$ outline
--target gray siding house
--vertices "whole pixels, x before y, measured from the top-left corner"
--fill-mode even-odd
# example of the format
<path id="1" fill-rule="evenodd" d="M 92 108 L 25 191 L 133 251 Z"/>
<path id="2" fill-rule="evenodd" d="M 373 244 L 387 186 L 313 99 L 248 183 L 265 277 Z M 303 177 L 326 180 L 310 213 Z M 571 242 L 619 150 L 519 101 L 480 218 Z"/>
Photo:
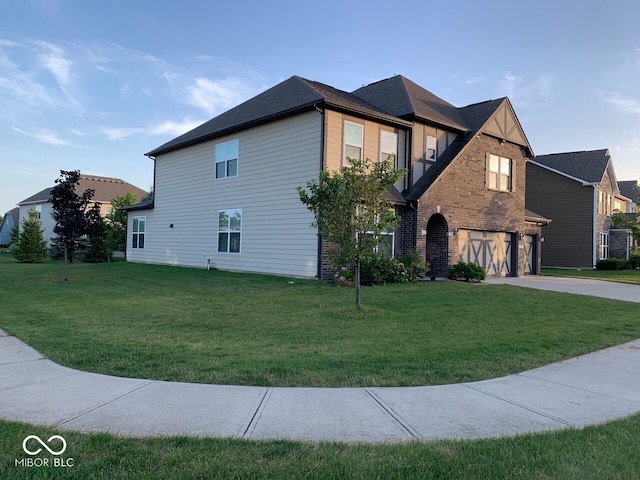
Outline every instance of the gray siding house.
<path id="1" fill-rule="evenodd" d="M 611 216 L 615 209 L 627 200 L 620 193 L 613 163 L 609 150 L 601 150 L 560 153 L 538 156 L 528 160 L 526 178 L 527 185 L 526 196 L 527 206 L 540 214 L 553 220 L 544 233 L 544 250 L 542 254 L 542 265 L 552 267 L 594 268 L 598 260 L 610 257 Z"/>
<path id="2" fill-rule="evenodd" d="M 321 170 L 335 171 L 345 164 L 347 157 L 381 159 L 394 158 L 397 166 L 410 172 L 387 193 L 403 222 L 396 232 L 389 233 L 391 255 L 417 250 L 433 265 L 438 275 L 445 275 L 458 260 L 477 261 L 495 276 L 537 273 L 539 265 L 540 227 L 549 221 L 525 208 L 525 162 L 533 153 L 508 98 L 457 108 L 404 77 L 396 76 L 348 93 L 320 83 L 295 76 L 146 154 L 155 162 L 154 202 L 128 208 L 127 260 L 131 261 L 323 278 L 332 278 L 331 268 L 324 258 L 327 246 L 310 225 L 314 217 L 300 201 L 296 188 L 319 176 Z"/>
<path id="3" fill-rule="evenodd" d="M 5 213 L 0 226 L 0 246 L 8 246 L 11 241 L 11 232 L 14 226 L 19 224 L 19 208 L 17 207 Z"/>

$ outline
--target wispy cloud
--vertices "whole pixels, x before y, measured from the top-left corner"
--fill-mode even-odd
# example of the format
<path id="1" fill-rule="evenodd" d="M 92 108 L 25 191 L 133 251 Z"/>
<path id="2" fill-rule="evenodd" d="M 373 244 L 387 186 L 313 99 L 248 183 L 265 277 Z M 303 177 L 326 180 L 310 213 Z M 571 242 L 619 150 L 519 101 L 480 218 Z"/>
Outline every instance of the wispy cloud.
<path id="1" fill-rule="evenodd" d="M 55 146 L 68 146 L 72 145 L 71 142 L 61 139 L 58 134 L 52 131 L 45 129 L 41 129 L 36 132 L 29 132 L 13 126 L 13 130 L 24 135 L 34 139 L 42 143 L 49 144 Z"/>
<path id="2" fill-rule="evenodd" d="M 515 75 L 507 70 L 499 86 L 499 94 L 508 96 L 514 105 L 522 107 L 531 107 L 537 104 L 549 102 L 553 97 L 553 88 L 555 79 L 553 73 L 547 73 L 531 80 L 519 75 Z"/>
<path id="3" fill-rule="evenodd" d="M 102 128 L 102 132 L 112 141 L 117 141 L 133 135 L 141 134 L 158 136 L 163 135 L 178 136 L 196 127 L 203 122 L 200 120 L 185 119 L 181 122 L 167 121 L 143 127 Z"/>
<path id="4" fill-rule="evenodd" d="M 633 98 L 623 96 L 618 93 L 614 92 L 615 93 L 603 94 L 601 96 L 601 100 L 622 110 L 631 113 L 636 114 L 640 114 L 640 100 Z"/>
<path id="5" fill-rule="evenodd" d="M 249 98 L 255 93 L 254 89 L 240 79 L 231 77 L 218 80 L 212 80 L 205 78 L 197 78 L 192 85 L 187 88 L 187 102 L 209 114 L 213 114 L 220 113 L 236 105 Z"/>

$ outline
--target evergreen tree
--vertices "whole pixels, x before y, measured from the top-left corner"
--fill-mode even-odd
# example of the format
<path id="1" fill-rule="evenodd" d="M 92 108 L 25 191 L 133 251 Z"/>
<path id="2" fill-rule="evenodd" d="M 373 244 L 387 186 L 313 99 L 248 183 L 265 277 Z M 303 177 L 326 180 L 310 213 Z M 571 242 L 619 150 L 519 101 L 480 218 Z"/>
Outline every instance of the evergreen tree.
<path id="1" fill-rule="evenodd" d="M 108 239 L 108 232 L 109 228 L 105 220 L 100 214 L 100 203 L 96 203 L 87 211 L 86 218 L 87 222 L 86 229 L 88 244 L 88 248 L 84 256 L 84 261 L 88 262 L 99 263 L 109 261 L 113 251 L 109 248 Z"/>
<path id="2" fill-rule="evenodd" d="M 17 240 L 12 246 L 11 252 L 18 261 L 27 263 L 40 263 L 46 260 L 48 256 L 47 243 L 44 239 L 43 234 L 44 230 L 41 223 L 38 213 L 32 208 L 28 213 L 28 218 L 23 219 L 21 231 L 19 232 Z"/>

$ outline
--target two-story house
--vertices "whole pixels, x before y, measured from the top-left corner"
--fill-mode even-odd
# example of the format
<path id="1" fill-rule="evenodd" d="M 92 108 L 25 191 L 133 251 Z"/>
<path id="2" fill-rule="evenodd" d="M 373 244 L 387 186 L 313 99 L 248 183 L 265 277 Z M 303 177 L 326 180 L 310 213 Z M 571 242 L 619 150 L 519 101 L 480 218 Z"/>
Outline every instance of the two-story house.
<path id="1" fill-rule="evenodd" d="M 19 208 L 17 207 L 5 213 L 3 217 L 2 222 L 0 222 L 0 246 L 4 247 L 8 246 L 11 242 L 11 236 L 12 230 L 14 226 L 18 225 L 19 221 Z"/>
<path id="2" fill-rule="evenodd" d="M 296 188 L 319 176 L 321 170 L 336 170 L 350 158 L 396 159 L 397 167 L 408 170 L 408 175 L 388 192 L 402 221 L 397 231 L 388 234 L 390 254 L 420 251 L 440 276 L 459 260 L 474 261 L 484 266 L 490 275 L 514 275 L 538 272 L 540 228 L 548 220 L 525 210 L 525 162 L 533 152 L 507 98 L 457 108 L 400 75 L 350 92 L 295 76 L 146 154 L 155 161 L 154 202 L 128 208 L 128 261 L 194 266 L 209 266 L 224 269 L 324 278 L 332 277 L 324 255 L 327 247 L 312 227 L 313 216 L 299 200 Z"/>
<path id="3" fill-rule="evenodd" d="M 545 229 L 542 262 L 543 266 L 558 267 L 594 268 L 598 260 L 610 257 L 611 214 L 616 210 L 626 210 L 626 205 L 630 200 L 620 193 L 613 162 L 608 148 L 599 150 L 561 153 L 538 156 L 528 161 L 526 180 L 527 184 L 526 197 L 527 205 L 544 216 L 552 218 L 553 222 Z"/>
<path id="4" fill-rule="evenodd" d="M 147 192 L 121 179 L 116 178 L 82 174 L 79 179 L 79 183 L 74 189 L 80 194 L 89 189 L 94 190 L 93 202 L 100 203 L 101 216 L 105 216 L 110 212 L 112 200 L 119 196 L 123 196 L 131 193 L 135 195 L 137 200 L 142 200 Z M 19 223 L 28 216 L 29 210 L 33 209 L 38 213 L 43 229 L 43 237 L 49 244 L 54 236 L 53 230 L 55 222 L 52 216 L 51 191 L 54 187 L 48 187 L 18 203 L 19 211 Z"/>

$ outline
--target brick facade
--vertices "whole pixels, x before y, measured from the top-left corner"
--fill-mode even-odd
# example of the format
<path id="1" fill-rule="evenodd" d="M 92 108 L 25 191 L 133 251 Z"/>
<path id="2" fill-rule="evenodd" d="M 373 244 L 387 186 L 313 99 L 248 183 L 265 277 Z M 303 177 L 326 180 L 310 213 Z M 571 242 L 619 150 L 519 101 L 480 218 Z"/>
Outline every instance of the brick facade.
<path id="1" fill-rule="evenodd" d="M 428 259 L 437 257 L 437 275 L 446 274 L 441 263 L 445 256 L 440 250 L 442 245 L 427 247 L 427 240 L 434 233 L 434 238 L 447 239 L 448 268 L 457 261 L 459 248 L 457 232 L 461 229 L 465 229 L 498 232 L 539 234 L 539 230 L 525 223 L 525 176 L 526 154 L 524 148 L 515 144 L 503 141 L 488 135 L 480 134 L 472 141 L 461 155 L 450 165 L 446 171 L 422 196 L 416 206 L 415 225 L 416 234 L 414 248 Z M 512 192 L 499 192 L 488 189 L 486 185 L 486 158 L 489 153 L 512 159 L 514 187 Z M 441 216 L 448 229 L 445 236 L 429 231 L 429 222 L 435 215 Z M 514 235 L 517 252 L 517 275 L 524 275 L 524 251 L 518 235 Z M 444 222 L 432 222 L 431 226 L 439 229 L 443 228 Z"/>

